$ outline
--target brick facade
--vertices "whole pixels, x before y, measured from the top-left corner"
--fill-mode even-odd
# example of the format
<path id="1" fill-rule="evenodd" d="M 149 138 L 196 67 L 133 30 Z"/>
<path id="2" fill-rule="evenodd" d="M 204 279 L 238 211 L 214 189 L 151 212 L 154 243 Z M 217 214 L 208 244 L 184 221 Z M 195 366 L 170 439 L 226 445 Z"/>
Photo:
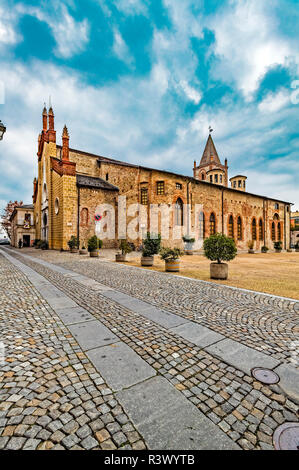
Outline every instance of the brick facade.
<path id="1" fill-rule="evenodd" d="M 81 246 L 86 245 L 89 237 L 96 234 L 100 225 L 105 232 L 105 225 L 111 207 L 115 215 L 115 232 L 112 239 L 104 239 L 104 247 L 117 247 L 121 197 L 126 197 L 127 217 L 127 227 L 136 225 L 136 235 L 127 238 L 137 245 L 141 244 L 146 224 L 149 229 L 154 214 L 150 212 L 151 205 L 156 205 L 156 210 L 170 210 L 169 220 L 161 213 L 157 215 L 159 231 L 169 228 L 171 239 L 162 241 L 164 245 L 183 247 L 181 236 L 186 234 L 187 226 L 182 227 L 178 226 L 181 204 L 184 209 L 183 222 L 190 220 L 190 231 L 194 232 L 196 239 L 209 236 L 213 231 L 233 236 L 239 250 L 246 250 L 248 241 L 254 239 L 255 250 L 259 250 L 264 244 L 272 250 L 274 241 L 280 238 L 284 249 L 290 248 L 290 203 L 252 194 L 245 191 L 245 182 L 239 190 L 228 186 L 228 170 L 227 161 L 222 165 L 210 134 L 200 165 L 194 164 L 193 177 L 176 174 L 171 172 L 143 167 L 73 149 L 68 148 L 69 137 L 66 126 L 63 131 L 63 146 L 57 145 L 54 139 L 53 129 L 46 131 L 44 122 L 44 128 L 39 138 L 38 163 L 38 180 L 34 182 L 34 210 L 36 226 L 36 238 L 47 238 L 51 249 L 68 249 L 67 242 L 72 235 L 79 236 Z M 106 204 L 108 209 L 102 208 L 102 222 L 97 225 L 95 217 L 101 204 Z M 47 214 L 47 227 L 45 227 L 45 214 Z M 141 204 L 134 209 L 131 204 Z M 178 235 L 173 239 L 173 232 Z"/>

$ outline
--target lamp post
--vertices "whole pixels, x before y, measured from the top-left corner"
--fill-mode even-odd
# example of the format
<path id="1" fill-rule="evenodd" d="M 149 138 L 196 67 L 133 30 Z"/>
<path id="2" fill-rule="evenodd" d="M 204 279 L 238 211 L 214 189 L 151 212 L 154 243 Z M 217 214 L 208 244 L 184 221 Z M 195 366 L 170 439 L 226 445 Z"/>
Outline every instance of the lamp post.
<path id="1" fill-rule="evenodd" d="M 6 132 L 6 128 L 0 119 L 0 142 L 3 138 L 4 134 Z"/>

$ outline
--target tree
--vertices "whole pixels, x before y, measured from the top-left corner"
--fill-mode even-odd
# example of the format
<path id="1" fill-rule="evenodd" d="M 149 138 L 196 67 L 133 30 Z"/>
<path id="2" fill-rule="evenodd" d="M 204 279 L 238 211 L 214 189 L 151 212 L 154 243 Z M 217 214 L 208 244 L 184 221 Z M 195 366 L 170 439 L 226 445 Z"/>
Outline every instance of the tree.
<path id="1" fill-rule="evenodd" d="M 161 235 L 152 234 L 149 232 L 147 232 L 147 235 L 143 242 L 143 248 L 142 253 L 143 257 L 149 257 L 159 253 L 161 245 Z"/>
<path id="2" fill-rule="evenodd" d="M 15 208 L 15 207 L 23 205 L 23 201 L 17 202 L 19 201 L 9 201 L 3 211 L 1 215 L 0 224 L 3 229 L 7 234 L 10 239 L 11 237 L 11 225 L 10 218 Z"/>
<path id="3" fill-rule="evenodd" d="M 229 261 L 235 258 L 237 253 L 237 249 L 234 240 L 224 235 L 218 233 L 211 236 L 204 241 L 204 255 L 212 261 L 217 261 L 218 264 L 221 264 L 222 261 Z"/>

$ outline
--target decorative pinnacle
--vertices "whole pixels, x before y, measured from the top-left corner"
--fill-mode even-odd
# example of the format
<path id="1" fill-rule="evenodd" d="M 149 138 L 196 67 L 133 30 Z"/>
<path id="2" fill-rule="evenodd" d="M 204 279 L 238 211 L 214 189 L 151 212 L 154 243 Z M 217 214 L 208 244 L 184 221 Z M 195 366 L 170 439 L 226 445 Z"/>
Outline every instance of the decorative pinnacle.
<path id="1" fill-rule="evenodd" d="M 62 137 L 69 137 L 68 128 L 67 130 L 66 124 L 63 129 Z"/>

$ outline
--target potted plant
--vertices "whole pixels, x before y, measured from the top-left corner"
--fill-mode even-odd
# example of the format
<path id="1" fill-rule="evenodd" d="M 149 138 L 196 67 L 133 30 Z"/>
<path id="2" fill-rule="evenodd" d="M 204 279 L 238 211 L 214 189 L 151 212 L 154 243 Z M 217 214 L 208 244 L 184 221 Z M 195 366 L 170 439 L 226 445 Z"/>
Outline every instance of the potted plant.
<path id="1" fill-rule="evenodd" d="M 40 246 L 41 249 L 44 250 L 48 250 L 49 246 L 48 242 L 46 241 L 41 241 Z"/>
<path id="2" fill-rule="evenodd" d="M 179 272 L 180 270 L 180 261 L 179 259 L 182 255 L 182 251 L 178 248 L 173 248 L 173 249 L 163 247 L 160 251 L 160 255 L 161 259 L 165 261 L 165 271 L 170 272 Z"/>
<path id="3" fill-rule="evenodd" d="M 87 248 L 85 247 L 85 243 L 83 243 L 81 249 L 79 251 L 79 255 L 86 255 L 88 252 Z"/>
<path id="4" fill-rule="evenodd" d="M 90 255 L 90 257 L 97 257 L 99 256 L 98 249 L 102 247 L 102 240 L 98 239 L 96 235 L 95 235 L 88 239 L 88 251 Z"/>
<path id="5" fill-rule="evenodd" d="M 267 253 L 269 249 L 267 246 L 262 246 L 261 249 L 262 254 L 263 253 Z"/>
<path id="6" fill-rule="evenodd" d="M 185 244 L 184 250 L 185 248 L 185 254 L 189 255 L 193 255 L 193 247 L 195 242 L 195 238 L 190 237 L 189 235 L 186 235 L 182 237 L 183 240 Z"/>
<path id="7" fill-rule="evenodd" d="M 298 252 L 299 252 L 299 242 L 297 241 L 295 245 L 295 251 Z"/>
<path id="8" fill-rule="evenodd" d="M 116 262 L 125 262 L 126 260 L 126 255 L 132 251 L 132 247 L 131 246 L 127 241 L 127 240 L 122 239 L 119 244 L 119 248 L 121 252 L 116 254 L 116 259 L 115 257 Z"/>
<path id="9" fill-rule="evenodd" d="M 78 241 L 77 237 L 73 235 L 69 241 L 67 243 L 70 249 L 70 252 L 73 253 L 77 253 L 78 251 Z"/>
<path id="10" fill-rule="evenodd" d="M 278 241 L 274 243 L 274 248 L 276 253 L 280 253 L 282 250 L 282 242 L 280 241 Z"/>
<path id="11" fill-rule="evenodd" d="M 161 236 L 159 233 L 158 235 L 154 234 L 150 234 L 150 232 L 147 232 L 147 235 L 143 243 L 142 251 L 141 264 L 143 266 L 153 266 L 154 259 L 154 255 L 159 253 L 161 245 Z"/>
<path id="12" fill-rule="evenodd" d="M 204 241 L 204 255 L 212 261 L 217 261 L 210 264 L 210 275 L 211 279 L 226 280 L 228 277 L 228 264 L 221 261 L 229 261 L 235 258 L 237 253 L 237 249 L 234 240 L 224 235 L 219 234 L 212 235 Z"/>
<path id="13" fill-rule="evenodd" d="M 34 248 L 36 249 L 40 248 L 40 243 L 39 245 L 40 239 L 35 239 L 33 243 Z"/>
<path id="14" fill-rule="evenodd" d="M 248 241 L 247 245 L 248 247 L 248 253 L 253 254 L 255 253 L 254 248 L 254 242 L 255 241 L 252 240 Z"/>

